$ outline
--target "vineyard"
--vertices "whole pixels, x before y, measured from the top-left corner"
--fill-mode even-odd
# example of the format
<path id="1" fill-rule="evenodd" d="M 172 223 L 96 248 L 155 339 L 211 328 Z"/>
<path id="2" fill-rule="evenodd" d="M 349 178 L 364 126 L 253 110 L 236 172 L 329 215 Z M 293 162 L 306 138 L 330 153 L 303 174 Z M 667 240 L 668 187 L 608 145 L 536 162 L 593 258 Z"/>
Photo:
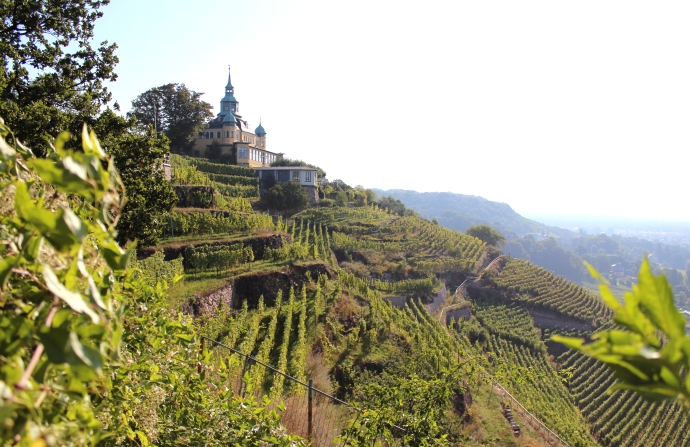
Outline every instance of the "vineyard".
<path id="1" fill-rule="evenodd" d="M 549 310 L 581 320 L 597 327 L 610 318 L 611 313 L 601 298 L 586 289 L 548 271 L 526 261 L 517 259 L 507 261 L 500 274 L 495 280 L 495 285 L 499 288 L 512 294 L 512 299 L 527 305 Z"/>
<path id="2" fill-rule="evenodd" d="M 573 399 L 559 376 L 549 363 L 546 348 L 540 339 L 539 332 L 535 329 L 528 313 L 520 307 L 514 304 L 508 305 L 482 300 L 474 303 L 472 312 L 489 335 L 477 338 L 477 343 L 492 359 L 493 365 L 490 370 L 499 377 L 503 376 L 502 385 L 512 393 L 525 407 L 572 446 L 593 446 L 598 445 L 590 435 L 586 423 L 574 407 Z M 472 322 L 461 320 L 454 325 L 455 330 L 463 334 L 469 334 L 473 339 Z M 525 373 L 520 375 L 501 373 L 506 365 L 512 365 L 522 369 Z"/>
<path id="3" fill-rule="evenodd" d="M 422 391 L 405 388 L 418 379 L 440 393 L 453 377 L 478 388 L 495 379 L 511 392 L 527 409 L 572 446 L 599 446 L 683 445 L 689 437 L 683 412 L 671 404 L 649 404 L 629 393 L 604 393 L 614 383 L 603 367 L 566 352 L 558 360 L 565 373 L 556 371 L 544 340 L 554 332 L 588 336 L 587 331 L 561 328 L 537 329 L 530 313 L 537 310 L 578 320 L 596 328 L 604 326 L 611 315 L 601 300 L 594 294 L 528 262 L 509 259 L 498 272 L 483 276 L 486 292 L 472 293 L 471 318 L 441 326 L 417 299 L 410 299 L 402 309 L 393 308 L 384 296 L 427 297 L 442 287 L 447 274 L 460 274 L 458 281 L 473 274 L 490 259 L 483 241 L 412 216 L 399 217 L 375 206 L 344 208 L 311 208 L 284 221 L 251 211 L 249 203 L 236 198 L 236 209 L 214 210 L 177 209 L 160 230 L 182 238 L 227 237 L 214 245 L 197 242 L 186 247 L 176 265 L 156 274 L 167 280 L 183 265 L 187 278 L 203 280 L 209 273 L 229 279 L 241 272 L 280 270 L 297 262 L 324 263 L 336 272 L 336 277 L 306 277 L 304 285 L 275 291 L 250 309 L 246 300 L 214 318 L 223 320 L 205 326 L 205 335 L 279 369 L 304 382 L 309 378 L 317 345 L 322 364 L 327 365 L 335 394 L 365 408 L 379 408 L 383 433 L 395 424 L 411 424 L 410 415 L 394 411 L 383 390 L 392 387 L 407 389 L 408 397 Z M 266 396 L 272 400 L 304 398 L 305 389 L 269 370 L 246 363 L 238 355 L 216 350 L 213 354 L 225 363 L 230 374 L 242 378 L 257 397 Z M 253 187 L 254 178 L 244 169 L 192 159 L 180 170 L 185 177 L 208 185 L 227 200 L 223 187 Z M 265 247 L 260 258 L 242 238 L 264 235 L 278 236 L 280 244 Z M 450 439 L 462 440 L 467 435 L 443 414 L 437 415 Z M 353 435 L 344 419 L 338 419 L 341 431 Z M 373 419 L 370 427 L 359 425 L 360 434 L 377 426 Z M 631 420 L 632 412 L 640 415 L 637 423 Z M 384 371 L 375 376 L 367 368 Z M 391 440 L 402 435 L 390 432 Z M 429 437 L 441 434 L 432 430 Z"/>
<path id="4" fill-rule="evenodd" d="M 172 154 L 170 160 L 172 169 L 173 185 L 196 185 L 213 187 L 217 194 L 222 195 L 226 200 L 230 198 L 254 198 L 259 196 L 258 179 L 253 168 L 212 163 L 205 160 L 194 158 L 188 158 Z M 248 204 L 248 202 L 238 201 L 229 203 Z M 246 211 L 246 206 L 242 205 L 243 209 L 239 211 Z M 239 210 L 233 206 L 231 209 Z"/>
<path id="5" fill-rule="evenodd" d="M 367 276 L 380 277 L 387 275 L 398 280 L 405 279 L 410 276 L 417 279 L 440 274 L 453 270 L 469 272 L 476 268 L 484 252 L 486 245 L 478 239 L 439 226 L 416 217 L 398 217 L 376 207 L 315 209 L 301 213 L 305 219 L 329 226 L 331 246 L 340 260 L 351 263 L 361 258 L 367 259 L 366 264 L 378 264 Z"/>
<path id="6" fill-rule="evenodd" d="M 605 392 L 615 383 L 612 373 L 601 363 L 575 352 L 568 352 L 557 358 L 561 368 L 570 368 L 572 373 L 568 386 L 577 406 L 591 426 L 591 432 L 602 445 L 616 447 L 667 446 L 690 446 L 690 426 L 686 411 L 681 407 L 671 402 L 659 403 L 645 401 L 639 396 L 628 391 L 609 394 Z"/>
<path id="7" fill-rule="evenodd" d="M 188 235 L 198 236 L 216 234 L 252 234 L 263 231 L 272 231 L 276 228 L 270 215 L 258 213 L 220 212 L 187 212 L 181 209 L 172 213 L 169 219 L 161 223 L 161 230 L 164 235 L 173 235 L 178 237 Z"/>

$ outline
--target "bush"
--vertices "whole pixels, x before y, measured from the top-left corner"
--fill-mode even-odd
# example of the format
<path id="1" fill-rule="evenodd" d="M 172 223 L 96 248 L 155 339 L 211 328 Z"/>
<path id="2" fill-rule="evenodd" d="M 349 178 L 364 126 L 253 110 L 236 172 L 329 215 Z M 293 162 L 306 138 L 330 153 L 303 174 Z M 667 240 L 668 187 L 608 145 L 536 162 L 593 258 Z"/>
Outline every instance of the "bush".
<path id="1" fill-rule="evenodd" d="M 269 189 L 266 196 L 266 200 L 270 207 L 280 210 L 288 210 L 286 209 L 300 210 L 306 208 L 309 202 L 305 191 L 298 182 L 287 182 L 274 185 L 274 186 Z"/>

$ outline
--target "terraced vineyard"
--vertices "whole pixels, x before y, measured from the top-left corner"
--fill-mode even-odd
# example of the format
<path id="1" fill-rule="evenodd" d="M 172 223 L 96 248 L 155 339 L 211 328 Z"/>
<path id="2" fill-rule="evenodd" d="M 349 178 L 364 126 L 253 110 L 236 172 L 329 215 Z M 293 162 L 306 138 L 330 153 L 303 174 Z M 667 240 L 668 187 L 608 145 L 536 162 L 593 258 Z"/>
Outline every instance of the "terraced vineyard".
<path id="1" fill-rule="evenodd" d="M 594 446 L 598 443 L 590 436 L 587 424 L 574 407 L 574 400 L 549 362 L 546 349 L 539 336 L 528 313 L 516 304 L 507 305 L 486 300 L 474 304 L 472 312 L 490 335 L 479 343 L 493 359 L 494 365 L 491 370 L 498 374 L 507 364 L 522 368 L 522 372 L 505 374 L 502 384 L 509 391 L 531 412 L 572 446 Z M 461 333 L 468 333 L 462 326 L 473 324 L 462 320 L 454 326 Z"/>
<path id="2" fill-rule="evenodd" d="M 645 401 L 637 395 L 629 391 L 610 394 L 605 392 L 616 382 L 611 372 L 601 363 L 575 352 L 567 352 L 557 359 L 561 368 L 571 368 L 573 375 L 569 382 L 569 389 L 578 407 L 591 426 L 591 432 L 602 445 L 616 447 L 661 446 L 690 446 L 690 427 L 686 411 L 681 407 L 673 403 L 654 403 Z"/>
<path id="3" fill-rule="evenodd" d="M 512 259 L 507 261 L 500 274 L 495 280 L 497 287 L 512 294 L 513 300 L 535 307 L 557 312 L 589 323 L 596 327 L 611 318 L 611 312 L 600 297 L 580 286 L 526 261 L 518 259 Z"/>
<path id="4" fill-rule="evenodd" d="M 398 217 L 375 207 L 363 207 L 361 208 L 343 208 L 310 210 L 302 214 L 308 219 L 328 225 L 331 235 L 332 248 L 343 250 L 350 253 L 359 251 L 380 253 L 390 260 L 404 255 L 407 264 L 420 274 L 438 274 L 451 270 L 473 270 L 477 265 L 484 252 L 486 244 L 480 240 L 439 226 L 416 217 Z"/>
<path id="5" fill-rule="evenodd" d="M 259 198 L 258 179 L 253 168 L 215 163 L 202 159 L 191 157 L 184 157 L 172 154 L 170 158 L 173 180 L 173 184 L 186 185 L 212 186 L 217 192 L 228 198 Z M 242 208 L 241 211 L 248 211 L 247 201 L 234 201 L 232 209 Z"/>

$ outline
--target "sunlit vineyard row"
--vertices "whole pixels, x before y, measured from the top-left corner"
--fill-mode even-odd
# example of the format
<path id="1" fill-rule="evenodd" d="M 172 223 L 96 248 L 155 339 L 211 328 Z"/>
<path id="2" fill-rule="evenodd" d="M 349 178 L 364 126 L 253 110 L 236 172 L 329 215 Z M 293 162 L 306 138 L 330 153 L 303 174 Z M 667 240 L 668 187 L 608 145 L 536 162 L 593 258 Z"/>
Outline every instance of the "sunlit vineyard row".
<path id="1" fill-rule="evenodd" d="M 559 356 L 558 361 L 561 368 L 567 369 L 573 374 L 568 384 L 570 391 L 583 415 L 590 424 L 593 436 L 604 446 L 621 447 L 666 446 L 683 446 L 690 445 L 690 427 L 686 411 L 674 403 L 668 402 L 662 403 L 645 401 L 640 396 L 628 391 L 617 391 L 610 394 L 606 391 L 616 383 L 612 374 L 604 364 L 575 352 L 571 351 Z"/>
<path id="2" fill-rule="evenodd" d="M 501 272 L 495 280 L 497 287 L 515 294 L 513 299 L 532 305 L 573 317 L 596 326 L 601 325 L 612 314 L 601 298 L 586 289 L 548 271 L 526 261 L 518 259 L 512 259 L 507 261 Z"/>

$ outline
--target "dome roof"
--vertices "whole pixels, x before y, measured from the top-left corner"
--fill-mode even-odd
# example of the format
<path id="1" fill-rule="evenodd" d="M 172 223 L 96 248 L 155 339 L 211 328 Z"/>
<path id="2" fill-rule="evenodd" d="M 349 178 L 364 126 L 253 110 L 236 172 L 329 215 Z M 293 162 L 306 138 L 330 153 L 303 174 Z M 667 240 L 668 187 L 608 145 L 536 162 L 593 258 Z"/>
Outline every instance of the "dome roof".
<path id="1" fill-rule="evenodd" d="M 266 132 L 261 123 L 261 120 L 259 125 L 255 130 L 254 134 L 260 137 L 264 137 L 266 134 Z"/>

